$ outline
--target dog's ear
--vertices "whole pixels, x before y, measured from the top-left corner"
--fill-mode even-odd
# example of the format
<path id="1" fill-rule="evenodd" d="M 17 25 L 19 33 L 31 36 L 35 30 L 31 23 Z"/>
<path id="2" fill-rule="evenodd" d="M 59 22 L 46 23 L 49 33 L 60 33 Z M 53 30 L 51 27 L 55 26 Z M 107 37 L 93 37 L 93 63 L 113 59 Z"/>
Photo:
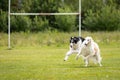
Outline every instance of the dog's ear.
<path id="1" fill-rule="evenodd" d="M 82 42 L 86 39 L 82 37 L 78 38 L 82 40 Z"/>
<path id="2" fill-rule="evenodd" d="M 71 37 L 70 40 L 70 44 L 72 41 L 71 40 L 75 37 Z"/>
<path id="3" fill-rule="evenodd" d="M 94 41 L 92 37 L 90 37 L 90 41 L 93 42 Z"/>
<path id="4" fill-rule="evenodd" d="M 81 40 L 79 39 L 81 38 L 77 37 L 77 41 Z"/>
<path id="5" fill-rule="evenodd" d="M 69 38 L 71 39 L 75 38 L 73 37 Z"/>

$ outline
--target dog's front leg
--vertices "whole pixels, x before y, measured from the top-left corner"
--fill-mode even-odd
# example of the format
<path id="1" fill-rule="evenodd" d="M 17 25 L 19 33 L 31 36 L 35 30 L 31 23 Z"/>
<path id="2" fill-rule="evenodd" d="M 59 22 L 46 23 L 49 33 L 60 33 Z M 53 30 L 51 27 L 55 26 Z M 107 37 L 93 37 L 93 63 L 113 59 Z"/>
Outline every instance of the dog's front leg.
<path id="1" fill-rule="evenodd" d="M 65 62 L 68 58 L 72 53 L 72 51 L 71 50 L 67 52 L 65 57 L 64 60 Z"/>
<path id="2" fill-rule="evenodd" d="M 80 56 L 81 52 L 81 47 L 78 51 L 78 53 L 76 57 L 76 59 L 77 61 Z"/>
<path id="3" fill-rule="evenodd" d="M 87 59 L 94 56 L 95 54 L 95 52 L 93 48 L 92 51 L 91 49 L 89 55 L 88 55 L 84 58 Z"/>
<path id="4" fill-rule="evenodd" d="M 83 48 L 84 48 L 84 44 L 83 44 L 79 46 L 78 53 L 76 57 L 76 59 L 77 61 L 80 56 Z"/>
<path id="5" fill-rule="evenodd" d="M 84 59 L 85 65 L 86 68 L 88 65 L 88 59 Z"/>
<path id="6" fill-rule="evenodd" d="M 76 57 L 76 59 L 77 61 L 80 56 L 80 53 L 78 53 Z"/>

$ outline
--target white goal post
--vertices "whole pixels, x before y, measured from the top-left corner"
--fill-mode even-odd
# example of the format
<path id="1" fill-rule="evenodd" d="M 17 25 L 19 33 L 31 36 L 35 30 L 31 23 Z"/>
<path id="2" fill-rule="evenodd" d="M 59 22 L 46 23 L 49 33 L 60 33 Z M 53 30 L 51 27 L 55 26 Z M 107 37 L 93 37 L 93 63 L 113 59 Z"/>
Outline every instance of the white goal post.
<path id="1" fill-rule="evenodd" d="M 11 48 L 10 35 L 10 23 L 11 25 L 10 20 L 10 16 L 13 15 L 44 15 L 42 16 L 47 15 L 79 15 L 79 36 L 81 36 L 81 0 L 79 0 L 79 12 L 77 13 L 11 13 L 11 0 L 9 0 L 8 7 L 8 48 L 10 49 Z"/>

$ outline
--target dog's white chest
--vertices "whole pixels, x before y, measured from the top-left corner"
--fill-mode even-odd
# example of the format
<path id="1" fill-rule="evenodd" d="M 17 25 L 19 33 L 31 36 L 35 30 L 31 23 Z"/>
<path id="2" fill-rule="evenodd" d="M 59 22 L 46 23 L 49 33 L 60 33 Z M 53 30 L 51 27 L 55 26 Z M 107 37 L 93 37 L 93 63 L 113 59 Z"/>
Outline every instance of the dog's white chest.
<path id="1" fill-rule="evenodd" d="M 77 45 L 73 45 L 72 49 L 75 50 L 76 50 L 80 47 Z"/>
<path id="2" fill-rule="evenodd" d="M 84 57 L 88 56 L 91 52 L 90 53 L 90 48 L 83 47 L 81 53 Z"/>

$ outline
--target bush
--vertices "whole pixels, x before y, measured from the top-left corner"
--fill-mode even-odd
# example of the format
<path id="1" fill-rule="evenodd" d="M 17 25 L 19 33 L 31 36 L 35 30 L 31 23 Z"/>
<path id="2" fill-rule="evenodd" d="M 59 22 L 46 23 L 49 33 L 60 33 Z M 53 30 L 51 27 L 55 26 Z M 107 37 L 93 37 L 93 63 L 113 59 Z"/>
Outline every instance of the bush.
<path id="1" fill-rule="evenodd" d="M 95 13 L 94 14 L 92 10 L 88 10 L 87 15 L 86 13 L 86 18 L 83 22 L 85 25 L 88 31 L 89 30 L 94 31 L 92 30 L 96 31 L 100 31 L 98 30 L 103 31 L 101 30 L 105 31 L 105 30 L 109 31 L 120 30 L 120 11 L 111 6 L 112 7 L 108 6 L 103 7 L 100 11 L 98 11 Z"/>
<path id="2" fill-rule="evenodd" d="M 41 17 L 35 16 L 35 17 L 32 24 L 31 31 L 41 31 L 45 30 L 49 28 L 49 24 L 48 20 L 44 19 L 44 21 Z"/>
<path id="3" fill-rule="evenodd" d="M 24 31 L 25 32 L 30 31 L 31 21 L 28 16 L 11 16 L 11 32 L 17 32 Z"/>
<path id="4" fill-rule="evenodd" d="M 75 27 L 75 24 L 76 16 L 67 15 L 65 16 L 55 16 L 57 27 L 59 30 L 64 31 L 73 31 L 77 29 L 77 27 Z M 63 13 L 62 12 L 64 13 L 65 11 L 68 12 L 73 12 L 67 7 L 66 6 L 63 10 L 63 8 L 59 8 L 59 12 Z"/>
<path id="5" fill-rule="evenodd" d="M 7 26 L 8 28 L 7 23 L 7 12 L 5 12 L 1 10 L 0 11 L 0 32 L 7 32 Z"/>

